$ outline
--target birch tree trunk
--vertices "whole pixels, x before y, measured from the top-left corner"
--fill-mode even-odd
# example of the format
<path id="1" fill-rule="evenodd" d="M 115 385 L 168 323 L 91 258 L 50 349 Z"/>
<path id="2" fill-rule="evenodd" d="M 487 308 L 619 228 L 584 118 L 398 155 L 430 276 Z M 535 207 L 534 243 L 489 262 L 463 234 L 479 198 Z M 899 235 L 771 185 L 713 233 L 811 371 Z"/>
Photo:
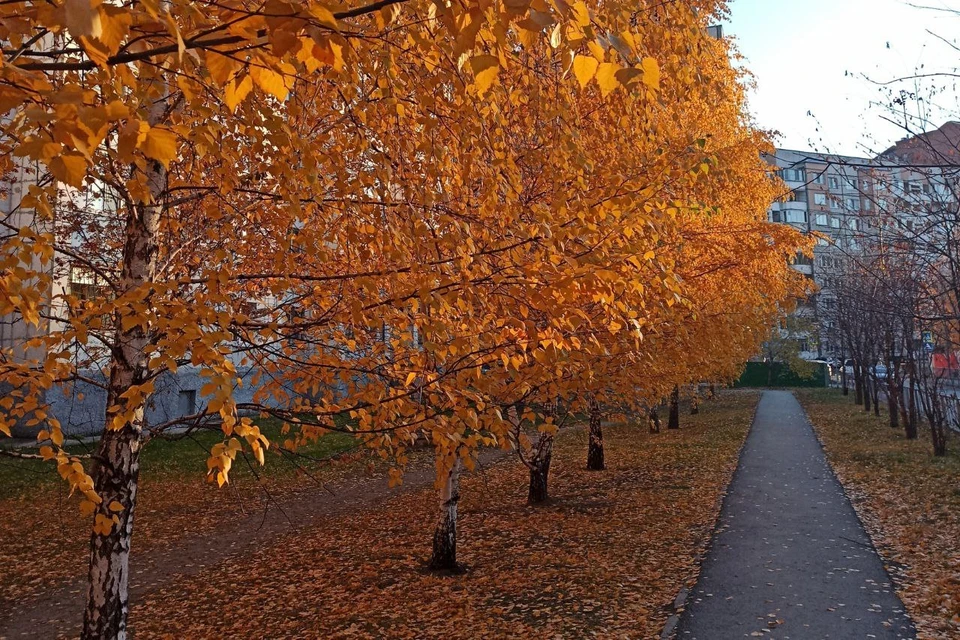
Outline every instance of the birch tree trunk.
<path id="1" fill-rule="evenodd" d="M 900 414 L 896 384 L 899 380 L 898 376 L 890 376 L 888 371 L 887 384 L 887 399 L 889 415 L 889 426 L 895 429 L 899 429 L 899 422 Z"/>
<path id="2" fill-rule="evenodd" d="M 854 382 L 854 387 L 855 395 L 854 393 L 855 404 L 860 405 L 863 401 L 863 378 L 861 369 L 858 364 L 854 364 L 853 368 Z"/>
<path id="3" fill-rule="evenodd" d="M 429 563 L 430 569 L 439 570 L 456 571 L 460 568 L 457 559 L 457 511 L 460 494 L 459 487 L 459 482 L 462 464 L 458 456 L 453 465 L 447 474 L 446 480 L 440 491 L 440 513 L 434 534 L 432 555 Z"/>
<path id="4" fill-rule="evenodd" d="M 679 387 L 675 386 L 671 393 L 670 400 L 668 424 L 668 429 L 679 429 Z"/>
<path id="5" fill-rule="evenodd" d="M 537 455 L 532 458 L 529 465 L 530 476 L 529 481 L 528 504 L 539 504 L 545 502 L 549 498 L 548 487 L 548 479 L 552 455 L 554 436 L 550 434 L 541 433 Z"/>
<path id="6" fill-rule="evenodd" d="M 105 639 L 122 640 L 127 639 L 127 618 L 129 606 L 129 558 L 138 486 L 140 448 L 142 440 L 145 400 L 134 406 L 122 399 L 124 392 L 146 380 L 148 336 L 144 327 L 137 325 L 125 330 L 117 317 L 115 346 L 112 350 L 108 391 L 108 408 L 103 433 L 91 472 L 96 492 L 102 499 L 94 515 L 96 525 L 116 516 L 119 521 L 108 529 L 98 527 L 91 533 L 87 599 L 81 636 L 83 640 Z M 131 206 L 127 214 L 121 278 L 123 292 L 139 289 L 155 280 L 157 266 L 157 236 L 162 208 L 161 197 L 166 190 L 167 174 L 162 164 L 151 162 L 146 174 L 152 199 L 151 203 Z M 118 411 L 124 415 L 120 428 L 113 428 Z"/>
<path id="7" fill-rule="evenodd" d="M 872 382 L 873 402 L 873 410 L 876 417 L 880 417 L 879 400 L 880 388 L 880 384 L 879 379 L 875 378 Z"/>
<path id="8" fill-rule="evenodd" d="M 863 408 L 865 412 L 871 412 L 872 404 L 871 400 L 872 396 L 870 374 L 865 371 L 863 375 Z"/>
<path id="9" fill-rule="evenodd" d="M 905 426 L 905 434 L 907 439 L 918 439 L 919 435 L 918 426 L 917 395 L 916 397 L 916 380 L 911 368 L 911 371 L 907 373 L 910 375 L 909 382 L 909 400 L 908 415 Z M 911 367 L 914 367 L 911 360 Z"/>
<path id="10" fill-rule="evenodd" d="M 659 411 L 657 407 L 652 407 L 649 411 L 648 417 L 649 431 L 652 433 L 660 433 L 661 429 L 661 423 L 659 415 Z"/>
<path id="11" fill-rule="evenodd" d="M 604 459 L 604 446 L 601 422 L 602 414 L 600 404 L 594 400 L 590 404 L 590 410 L 587 467 L 588 470 L 602 470 L 605 468 Z"/>

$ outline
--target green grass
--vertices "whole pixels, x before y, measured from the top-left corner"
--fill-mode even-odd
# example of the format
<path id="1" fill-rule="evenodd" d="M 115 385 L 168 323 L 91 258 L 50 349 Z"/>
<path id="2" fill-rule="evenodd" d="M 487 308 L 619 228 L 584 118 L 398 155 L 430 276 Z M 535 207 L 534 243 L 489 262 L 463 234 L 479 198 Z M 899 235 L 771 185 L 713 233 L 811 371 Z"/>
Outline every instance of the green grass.
<path id="1" fill-rule="evenodd" d="M 186 436 L 174 435 L 169 438 L 154 438 L 144 447 L 141 458 L 141 473 L 146 480 L 188 474 L 203 474 L 206 470 L 206 461 L 211 447 L 224 439 L 223 433 L 215 430 L 202 430 Z M 276 449 L 284 440 L 278 419 L 257 419 L 262 432 L 272 443 L 268 451 L 266 467 L 260 468 L 250 456 L 251 464 L 261 473 L 272 478 L 296 472 L 298 465 L 308 470 L 316 466 L 317 462 L 359 447 L 359 441 L 350 434 L 332 432 L 298 449 L 295 456 L 283 455 Z M 16 498 L 59 481 L 54 464 L 37 460 L 17 459 L 0 454 L 0 500 Z M 68 444 L 67 452 L 79 454 L 94 453 L 97 443 L 86 443 Z M 242 476 L 252 474 L 247 464 L 239 457 L 235 464 L 233 474 Z M 26 448 L 23 453 L 36 453 L 36 448 Z"/>

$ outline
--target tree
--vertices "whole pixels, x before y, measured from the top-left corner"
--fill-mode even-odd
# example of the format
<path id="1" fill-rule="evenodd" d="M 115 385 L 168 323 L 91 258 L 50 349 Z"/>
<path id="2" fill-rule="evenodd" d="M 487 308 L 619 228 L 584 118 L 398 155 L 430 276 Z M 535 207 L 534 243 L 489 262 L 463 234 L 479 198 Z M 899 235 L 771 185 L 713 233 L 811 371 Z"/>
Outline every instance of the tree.
<path id="1" fill-rule="evenodd" d="M 539 425 L 531 473 L 546 488 L 557 406 L 591 397 L 570 365 L 597 372 L 607 334 L 623 362 L 652 362 L 653 348 L 680 355 L 648 370 L 666 385 L 687 384 L 715 342 L 731 341 L 710 369 L 729 370 L 790 293 L 792 278 L 783 258 L 803 243 L 759 221 L 773 187 L 758 165 L 764 138 L 745 124 L 739 79 L 703 28 L 723 3 L 452 5 L 406 0 L 334 7 L 315 2 L 110 4 L 71 0 L 61 6 L 18 1 L 1 7 L 4 64 L 0 69 L 0 106 L 13 114 L 0 124 L 0 170 L 26 188 L 17 210 L 3 220 L 0 314 L 35 327 L 35 337 L 3 351 L 0 383 L 16 390 L 3 399 L 0 431 L 20 422 L 43 426 L 41 453 L 83 497 L 79 508 L 93 519 L 84 638 L 126 637 L 129 561 L 142 447 L 172 427 L 220 429 L 224 436 L 208 460 L 208 479 L 223 486 L 238 455 L 246 451 L 263 465 L 271 444 L 256 425 L 256 415 L 274 416 L 289 425 L 288 449 L 332 430 L 347 431 L 397 463 L 391 481 L 399 482 L 408 447 L 421 435 L 434 445 L 441 504 L 432 565 L 455 567 L 458 478 L 482 447 L 522 447 L 520 424 Z M 100 444 L 91 464 L 64 450 L 64 430 L 42 401 L 44 391 L 81 382 L 100 389 L 107 399 Z M 162 422 L 148 420 L 147 405 L 160 379 L 192 366 L 205 381 L 196 413 Z M 737 246 L 757 252 L 750 260 L 710 261 Z M 718 280 L 733 273 L 742 289 L 721 296 Z M 73 276 L 94 284 L 86 289 L 54 285 Z M 618 376 L 609 389 L 624 390 L 626 376 Z M 241 399 L 240 384 L 257 387 Z"/>

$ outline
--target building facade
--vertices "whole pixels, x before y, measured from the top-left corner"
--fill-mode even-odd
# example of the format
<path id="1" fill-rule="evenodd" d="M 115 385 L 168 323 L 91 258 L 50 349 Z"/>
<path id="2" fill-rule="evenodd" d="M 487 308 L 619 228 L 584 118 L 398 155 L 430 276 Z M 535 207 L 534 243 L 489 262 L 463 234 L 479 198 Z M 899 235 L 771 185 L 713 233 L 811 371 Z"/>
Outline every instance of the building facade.
<path id="1" fill-rule="evenodd" d="M 935 131 L 905 138 L 876 157 L 857 157 L 780 148 L 766 158 L 786 186 L 782 201 L 774 203 L 768 212 L 769 221 L 788 225 L 817 238 L 813 258 L 798 255 L 793 267 L 813 281 L 817 291 L 799 307 L 795 315 L 802 328 L 794 334 L 800 345 L 801 357 L 808 360 L 837 358 L 842 356 L 834 312 L 838 280 L 852 261 L 868 262 L 872 253 L 882 251 L 885 243 L 909 244 L 912 251 L 923 251 L 924 244 L 950 242 L 950 238 L 936 237 L 944 228 L 938 221 L 941 213 L 957 210 L 957 186 L 960 176 L 960 122 L 950 122 Z"/>

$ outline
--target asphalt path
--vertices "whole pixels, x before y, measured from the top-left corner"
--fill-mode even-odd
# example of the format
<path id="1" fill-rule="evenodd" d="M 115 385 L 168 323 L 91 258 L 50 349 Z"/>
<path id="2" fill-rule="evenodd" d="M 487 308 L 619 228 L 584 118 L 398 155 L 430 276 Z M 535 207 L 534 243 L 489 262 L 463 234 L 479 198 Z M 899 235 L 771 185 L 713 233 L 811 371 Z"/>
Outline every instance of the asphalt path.
<path id="1" fill-rule="evenodd" d="M 914 629 L 873 546 L 828 463 L 801 406 L 789 391 L 765 391 L 722 509 L 720 524 L 703 566 L 699 582 L 690 595 L 679 624 L 677 637 L 683 640 L 719 640 L 758 637 L 788 640 L 849 639 L 899 639 L 916 637 Z"/>

